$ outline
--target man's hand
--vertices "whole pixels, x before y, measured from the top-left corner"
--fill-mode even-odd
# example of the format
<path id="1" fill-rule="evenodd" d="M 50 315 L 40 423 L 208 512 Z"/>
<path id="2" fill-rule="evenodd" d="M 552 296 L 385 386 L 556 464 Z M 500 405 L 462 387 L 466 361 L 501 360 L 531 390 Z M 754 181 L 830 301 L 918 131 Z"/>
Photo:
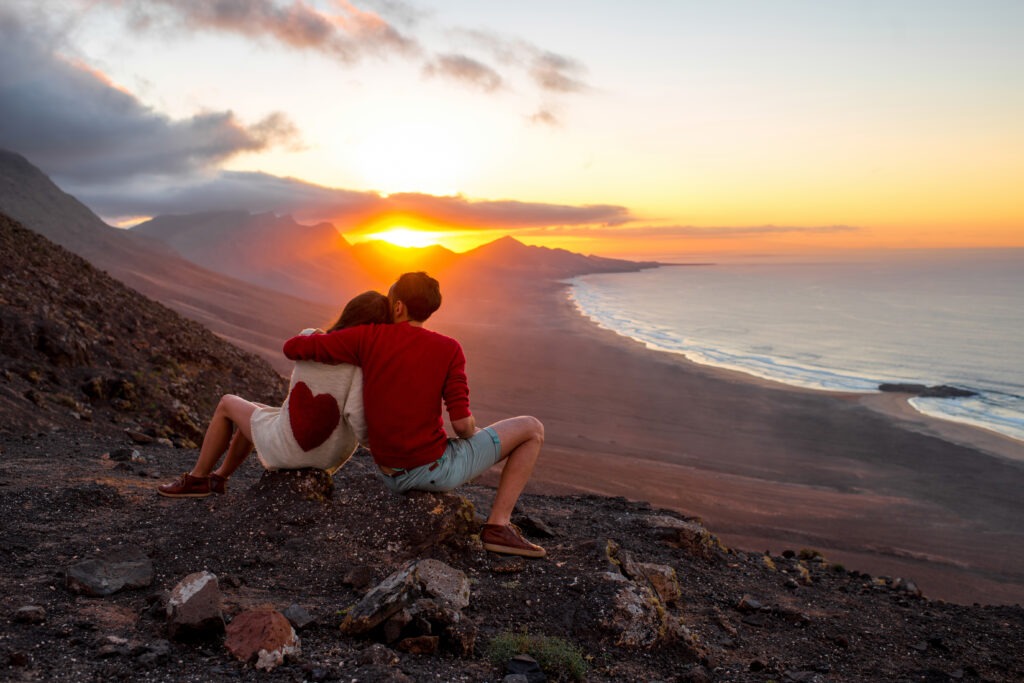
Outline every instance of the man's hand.
<path id="1" fill-rule="evenodd" d="M 452 421 L 452 427 L 458 437 L 463 438 L 469 438 L 479 431 L 475 423 L 475 418 L 471 415 L 467 417 Z"/>
<path id="2" fill-rule="evenodd" d="M 299 332 L 300 336 L 308 336 L 316 334 L 324 334 L 323 330 L 319 328 L 307 328 Z"/>

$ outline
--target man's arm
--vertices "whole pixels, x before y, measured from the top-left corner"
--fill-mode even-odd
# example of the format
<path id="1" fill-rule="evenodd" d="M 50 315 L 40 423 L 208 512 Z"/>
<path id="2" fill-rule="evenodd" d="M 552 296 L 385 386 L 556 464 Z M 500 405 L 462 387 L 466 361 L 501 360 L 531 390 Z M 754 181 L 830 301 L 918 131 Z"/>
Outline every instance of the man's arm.
<path id="1" fill-rule="evenodd" d="M 291 338 L 285 342 L 283 349 L 284 355 L 291 360 L 308 360 L 331 364 L 349 363 L 359 365 L 360 361 L 360 349 L 365 325 L 336 331 L 325 334 L 300 335 Z"/>
<path id="2" fill-rule="evenodd" d="M 450 362 L 443 389 L 443 398 L 453 430 L 460 438 L 467 438 L 475 434 L 477 430 L 474 419 L 469 406 L 469 392 L 468 381 L 465 369 L 465 357 L 461 347 L 456 343 Z"/>
<path id="3" fill-rule="evenodd" d="M 476 434 L 479 430 L 475 423 L 475 418 L 471 415 L 467 417 L 452 421 L 452 427 L 458 437 L 463 438 L 468 438 Z"/>

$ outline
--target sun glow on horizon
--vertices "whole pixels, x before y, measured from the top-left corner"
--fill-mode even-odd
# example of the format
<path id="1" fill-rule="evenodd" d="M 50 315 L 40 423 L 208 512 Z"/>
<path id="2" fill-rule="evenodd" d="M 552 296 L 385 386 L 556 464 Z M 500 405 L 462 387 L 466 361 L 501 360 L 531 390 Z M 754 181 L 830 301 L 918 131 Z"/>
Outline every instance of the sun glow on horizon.
<path id="1" fill-rule="evenodd" d="M 421 248 L 438 245 L 439 244 L 436 233 L 429 232 L 405 227 L 394 227 L 387 230 L 365 235 L 364 241 L 380 240 L 396 246 L 407 248 Z"/>

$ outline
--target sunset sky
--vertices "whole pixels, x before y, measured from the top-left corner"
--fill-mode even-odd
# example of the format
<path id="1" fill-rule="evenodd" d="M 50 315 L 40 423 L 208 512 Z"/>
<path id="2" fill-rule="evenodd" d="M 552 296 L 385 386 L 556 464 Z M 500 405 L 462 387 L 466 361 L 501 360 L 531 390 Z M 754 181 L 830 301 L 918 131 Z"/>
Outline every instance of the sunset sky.
<path id="1" fill-rule="evenodd" d="M 409 243 L 435 241 L 460 251 L 509 233 L 525 242 L 613 256 L 679 258 L 708 253 L 790 253 L 838 248 L 1024 246 L 1024 2 L 979 0 L 788 1 L 586 0 L 495 2 L 460 0 L 306 0 L 5 0 L 0 8 L 0 146 L 21 153 L 108 221 L 127 225 L 153 215 L 230 208 L 291 213 L 301 221 L 331 220 L 352 240 L 393 228 L 431 231 Z"/>

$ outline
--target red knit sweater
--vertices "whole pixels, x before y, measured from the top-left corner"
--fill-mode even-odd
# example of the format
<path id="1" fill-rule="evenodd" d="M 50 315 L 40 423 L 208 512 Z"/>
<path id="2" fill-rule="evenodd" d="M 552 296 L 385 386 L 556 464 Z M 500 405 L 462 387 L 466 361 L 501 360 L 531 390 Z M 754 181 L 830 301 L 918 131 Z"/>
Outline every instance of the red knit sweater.
<path id="1" fill-rule="evenodd" d="M 418 326 L 399 323 L 391 325 L 365 325 L 323 334 L 293 337 L 284 344 L 284 356 L 294 360 L 311 360 L 327 363 L 349 363 L 361 366 L 363 371 L 363 400 L 369 439 L 375 461 L 384 466 L 407 469 L 435 461 L 444 453 L 448 437 L 444 429 L 441 411 L 443 400 L 452 421 L 470 416 L 468 384 L 463 350 L 456 340 Z"/>

